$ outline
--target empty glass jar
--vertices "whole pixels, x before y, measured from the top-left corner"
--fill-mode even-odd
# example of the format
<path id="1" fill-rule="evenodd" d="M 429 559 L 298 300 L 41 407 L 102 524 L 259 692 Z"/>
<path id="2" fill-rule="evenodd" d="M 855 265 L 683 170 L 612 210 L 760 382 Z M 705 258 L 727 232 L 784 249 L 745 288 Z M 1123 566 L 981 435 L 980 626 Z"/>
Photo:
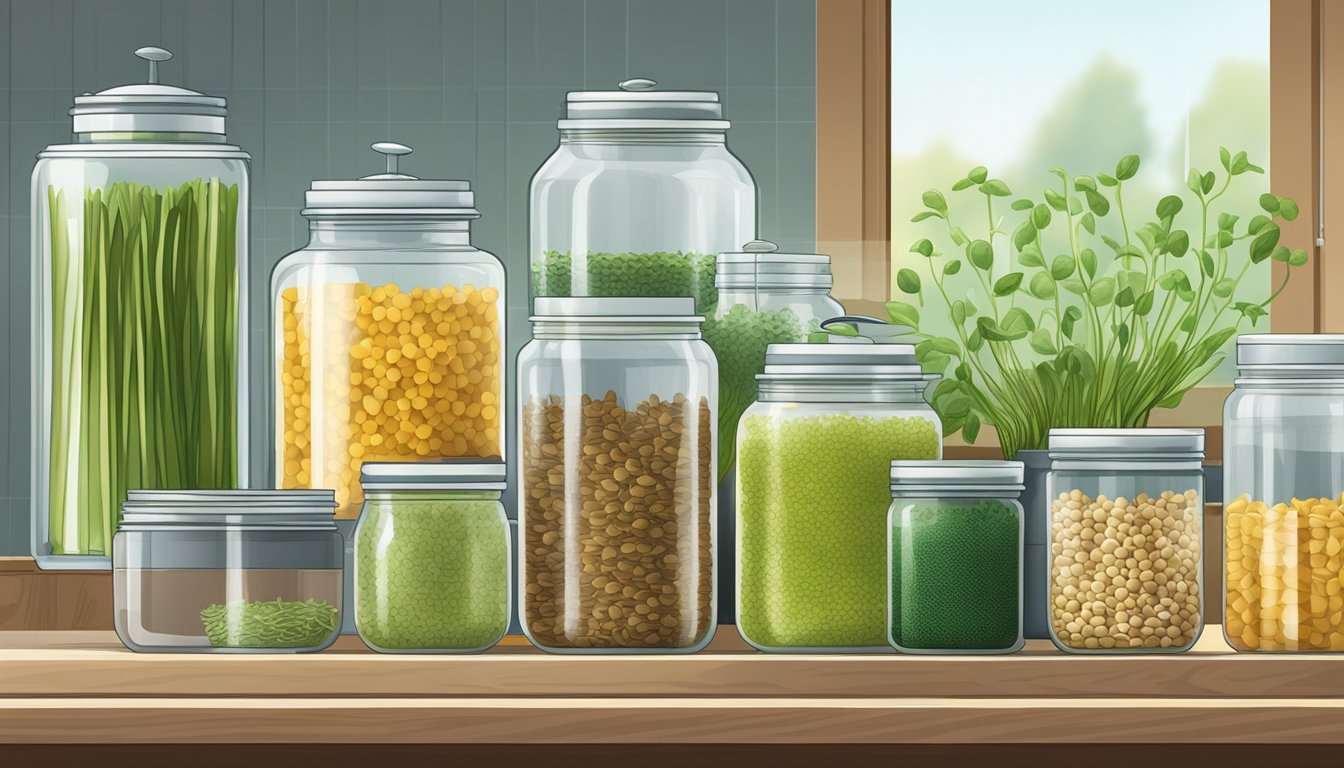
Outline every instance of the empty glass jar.
<path id="1" fill-rule="evenodd" d="M 715 628 L 715 568 L 714 465 L 717 372 L 712 352 L 700 338 L 700 322 L 690 298 L 538 298 L 532 318 L 534 337 L 519 356 L 520 450 L 517 485 L 521 505 L 519 574 L 524 632 L 537 647 L 560 652 L 692 652 L 707 644 Z"/>
<path id="2" fill-rule="evenodd" d="M 923 395 L 934 376 L 924 375 L 911 346 L 892 344 L 771 344 L 759 383 L 759 400 L 744 413 L 737 434 L 737 624 L 743 637 L 759 649 L 773 651 L 888 651 L 886 549 L 890 462 L 900 459 L 940 459 L 942 425 Z"/>
<path id="3" fill-rule="evenodd" d="M 905 653 L 1013 653 L 1024 644 L 1022 629 L 1023 517 L 1018 497 L 1023 489 L 1023 464 L 1014 461 L 893 461 L 890 472 L 892 502 L 889 515 L 888 563 L 890 607 L 890 644 Z"/>
<path id="4" fill-rule="evenodd" d="M 277 484 L 284 488 L 335 488 L 340 520 L 356 518 L 362 501 L 358 475 L 364 461 L 411 461 L 446 458 L 503 458 L 505 421 L 504 388 L 505 365 L 504 270 L 498 259 L 470 244 L 470 222 L 479 216 L 468 182 L 424 180 L 398 172 L 398 159 L 412 150 L 401 143 L 379 142 L 372 148 L 386 157 L 386 172 L 350 181 L 314 181 L 302 213 L 311 223 L 309 244 L 281 260 L 272 274 L 273 340 L 273 446 Z"/>
<path id="5" fill-rule="evenodd" d="M 1344 651 L 1344 490 L 1344 450 L 1340 446 L 1344 420 L 1344 335 L 1261 334 L 1239 336 L 1237 347 L 1238 378 L 1224 408 L 1225 638 L 1238 651 Z"/>
<path id="6" fill-rule="evenodd" d="M 652 80 L 631 78 L 612 91 L 580 91 L 568 93 L 565 115 L 558 123 L 561 144 L 532 177 L 530 199 L 531 295 L 537 296 L 695 296 L 698 312 L 709 312 L 714 305 L 715 254 L 732 250 L 755 236 L 757 193 L 751 174 L 724 144 L 729 122 L 723 119 L 718 93 L 705 91 L 660 91 Z"/>
<path id="7" fill-rule="evenodd" d="M 1047 606 L 1052 640 L 1058 648 L 1071 653 L 1171 653 L 1190 649 L 1202 630 L 1202 543 L 1204 431 L 1196 429 L 1052 429 L 1049 434 L 1050 471 L 1047 481 L 1050 508 L 1049 593 Z"/>
<path id="8" fill-rule="evenodd" d="M 355 622 L 363 641 L 376 651 L 402 653 L 471 653 L 491 648 L 502 636 L 509 625 L 511 564 L 508 521 L 500 497 L 505 484 L 504 463 L 458 462 L 365 463 L 361 474 L 365 501 L 356 533 L 355 584 Z"/>
<path id="9" fill-rule="evenodd" d="M 334 500 L 331 491 L 134 491 L 129 492 L 113 547 L 114 623 L 119 637 L 131 650 L 157 652 L 307 652 L 320 650 L 331 644 L 340 633 L 343 579 L 343 543 L 332 519 Z"/>
<path id="10" fill-rule="evenodd" d="M 33 554 L 42 568 L 109 568 L 112 538 L 128 488 L 234 488 L 248 485 L 247 316 L 249 155 L 227 141 L 225 99 L 159 83 L 159 66 L 172 55 L 161 48 L 141 48 L 135 54 L 148 62 L 148 82 L 78 96 L 72 111 L 75 142 L 46 147 L 32 173 L 33 380 L 32 480 Z"/>

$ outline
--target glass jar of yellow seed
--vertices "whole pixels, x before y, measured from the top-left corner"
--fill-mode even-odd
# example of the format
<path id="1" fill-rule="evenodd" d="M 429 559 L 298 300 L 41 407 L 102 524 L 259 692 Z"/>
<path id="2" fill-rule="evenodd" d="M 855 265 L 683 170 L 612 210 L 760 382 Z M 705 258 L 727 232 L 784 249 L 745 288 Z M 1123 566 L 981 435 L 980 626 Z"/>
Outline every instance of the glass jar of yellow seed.
<path id="1" fill-rule="evenodd" d="M 1224 630 L 1227 642 L 1238 651 L 1275 652 L 1340 652 L 1344 650 L 1344 454 L 1340 446 L 1344 419 L 1344 335 L 1257 334 L 1240 336 L 1237 345 L 1238 378 L 1225 406 L 1224 445 Z"/>
<path id="2" fill-rule="evenodd" d="M 468 182 L 424 180 L 398 172 L 398 159 L 412 150 L 404 145 L 381 141 L 372 148 L 386 157 L 386 172 L 350 181 L 313 181 L 302 212 L 311 224 L 309 244 L 281 260 L 272 276 L 272 319 L 273 469 L 279 488 L 330 488 L 336 491 L 338 519 L 355 519 L 361 506 L 360 471 L 364 461 L 399 462 L 451 458 L 504 458 L 505 303 L 503 267 L 496 257 L 470 244 L 470 222 L 479 216 Z"/>
<path id="3" fill-rule="evenodd" d="M 1047 481 L 1049 509 L 1029 512 L 1048 515 L 1050 536 L 1048 546 L 1046 612 L 1053 643 L 1070 653 L 1174 653 L 1192 648 L 1202 630 L 1202 538 L 1204 431 L 1197 429 L 1052 429 L 1048 443 L 1051 466 Z"/>

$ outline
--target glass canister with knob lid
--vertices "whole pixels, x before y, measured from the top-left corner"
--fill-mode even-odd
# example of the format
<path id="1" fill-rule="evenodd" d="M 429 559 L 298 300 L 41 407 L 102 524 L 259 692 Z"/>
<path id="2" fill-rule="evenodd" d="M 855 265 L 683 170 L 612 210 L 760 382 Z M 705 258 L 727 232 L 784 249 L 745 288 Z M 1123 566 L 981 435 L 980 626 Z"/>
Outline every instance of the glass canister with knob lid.
<path id="1" fill-rule="evenodd" d="M 1227 642 L 1237 651 L 1344 652 L 1344 473 L 1344 453 L 1339 444 L 1344 431 L 1344 335 L 1252 334 L 1237 338 L 1237 377 L 1224 411 L 1224 630 Z"/>
<path id="2" fill-rule="evenodd" d="M 399 172 L 399 159 L 412 151 L 405 145 L 381 141 L 372 148 L 386 157 L 386 172 L 348 181 L 314 181 L 301 212 L 311 223 L 309 244 L 279 261 L 272 275 L 273 444 L 276 482 L 281 488 L 334 488 L 338 519 L 354 519 L 361 505 L 360 469 L 364 461 L 409 461 L 446 458 L 502 458 L 504 454 L 505 288 L 503 267 L 496 257 L 471 245 L 470 222 L 479 216 L 466 181 L 425 180 Z"/>
<path id="3" fill-rule="evenodd" d="M 759 400 L 744 413 L 737 432 L 737 626 L 745 640 L 761 650 L 795 652 L 888 651 L 886 547 L 890 463 L 894 460 L 933 460 L 941 458 L 941 423 L 925 399 L 926 388 L 939 377 L 923 374 L 910 344 L 774 344 L 768 348 L 764 373 L 758 376 Z"/>
<path id="4" fill-rule="evenodd" d="M 521 505 L 519 574 L 522 628 L 537 647 L 556 652 L 690 653 L 706 645 L 715 630 L 715 566 L 714 450 L 717 377 L 713 353 L 700 338 L 700 322 L 690 298 L 582 298 L 536 298 L 533 320 L 534 338 L 519 357 L 520 444 L 517 485 Z"/>
<path id="5" fill-rule="evenodd" d="M 247 314 L 249 155 L 226 141 L 226 99 L 159 82 L 159 69 L 173 54 L 152 46 L 134 52 L 148 64 L 148 81 L 78 96 L 71 111 L 75 142 L 46 147 L 32 173 L 33 453 L 36 468 L 32 476 L 33 553 L 42 568 L 107 568 L 122 503 L 129 489 L 233 489 L 248 484 Z"/>
<path id="6" fill-rule="evenodd" d="M 714 305 L 715 254 L 737 248 L 755 236 L 757 191 L 751 175 L 724 142 L 729 125 L 716 92 L 658 90 L 655 81 L 637 78 L 622 82 L 617 90 L 569 92 L 564 119 L 559 120 L 560 145 L 532 177 L 530 200 L 531 289 L 534 296 L 694 296 L 699 312 L 708 313 Z"/>

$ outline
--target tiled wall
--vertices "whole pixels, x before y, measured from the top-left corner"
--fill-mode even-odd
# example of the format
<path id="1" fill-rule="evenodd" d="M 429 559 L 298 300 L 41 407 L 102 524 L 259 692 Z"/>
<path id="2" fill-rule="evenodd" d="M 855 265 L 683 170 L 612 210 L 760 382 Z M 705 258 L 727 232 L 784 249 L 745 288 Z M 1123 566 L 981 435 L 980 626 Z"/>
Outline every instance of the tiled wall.
<path id="1" fill-rule="evenodd" d="M 610 87 L 629 76 L 653 77 L 666 87 L 718 89 L 733 124 L 728 145 L 748 164 L 760 188 L 760 234 L 787 247 L 812 248 L 815 216 L 815 0 L 0 0 L 0 124 L 0 224 L 0 244 L 7 243 L 7 303 L 0 311 L 0 503 L 0 555 L 28 553 L 29 421 L 29 176 L 35 155 L 46 145 L 70 140 L 69 108 L 74 95 L 143 79 L 147 70 L 131 52 L 142 45 L 161 45 L 178 55 L 163 68 L 163 81 L 229 97 L 230 139 L 252 153 L 254 221 L 251 287 L 261 297 L 273 263 L 306 240 L 306 224 L 298 215 L 303 192 L 313 178 L 349 178 L 375 172 L 380 165 L 366 145 L 387 137 L 416 147 L 402 167 L 418 176 L 472 179 L 483 216 L 475 226 L 474 241 L 517 271 L 525 264 L 527 186 L 532 173 L 558 143 L 554 124 L 568 89 Z"/>

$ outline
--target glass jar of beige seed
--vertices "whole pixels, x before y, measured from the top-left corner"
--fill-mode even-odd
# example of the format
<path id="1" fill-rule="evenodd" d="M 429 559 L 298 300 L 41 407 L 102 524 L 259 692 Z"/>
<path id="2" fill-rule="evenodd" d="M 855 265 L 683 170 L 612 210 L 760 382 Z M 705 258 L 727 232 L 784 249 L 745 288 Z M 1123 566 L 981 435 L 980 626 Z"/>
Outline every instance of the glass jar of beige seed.
<path id="1" fill-rule="evenodd" d="M 701 321 L 690 298 L 555 298 L 534 300 L 533 338 L 518 358 L 519 447 L 516 484 L 521 507 L 519 573 L 522 629 L 534 644 L 547 651 L 577 653 L 684 653 L 700 650 L 715 630 L 715 596 L 717 369 L 714 355 L 699 333 Z"/>
<path id="2" fill-rule="evenodd" d="M 1051 640 L 1062 650 L 1072 653 L 1171 653 L 1189 650 L 1202 631 L 1202 533 L 1204 432 L 1192 429 L 1054 429 L 1049 434 L 1050 473 L 1047 481 L 1051 538 L 1047 566 L 1049 589 L 1047 608 Z"/>

